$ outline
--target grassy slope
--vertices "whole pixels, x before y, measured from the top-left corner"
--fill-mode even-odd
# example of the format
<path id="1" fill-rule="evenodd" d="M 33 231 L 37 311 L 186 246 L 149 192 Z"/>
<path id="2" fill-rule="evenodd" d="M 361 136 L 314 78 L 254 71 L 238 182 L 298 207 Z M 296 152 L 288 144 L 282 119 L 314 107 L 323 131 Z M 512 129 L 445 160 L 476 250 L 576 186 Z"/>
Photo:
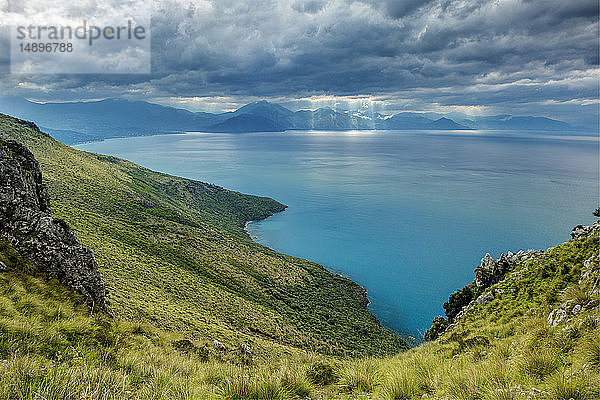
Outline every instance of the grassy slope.
<path id="1" fill-rule="evenodd" d="M 314 263 L 280 254 L 251 241 L 242 228 L 246 220 L 264 217 L 285 207 L 271 199 L 244 195 L 215 186 L 154 172 L 120 159 L 78 151 L 62 144 L 19 120 L 0 115 L 0 136 L 20 141 L 29 147 L 40 163 L 45 181 L 49 189 L 53 214 L 69 223 L 77 233 L 82 244 L 93 249 L 108 289 L 111 310 L 119 319 L 150 322 L 155 326 L 185 333 L 188 337 L 217 339 L 229 347 L 247 343 L 260 355 L 269 352 L 289 352 L 289 348 L 275 344 L 283 344 L 328 354 L 349 355 L 382 354 L 400 351 L 405 343 L 381 327 L 376 319 L 363 308 L 363 289 L 347 279 L 335 275 Z"/>
<path id="2" fill-rule="evenodd" d="M 586 294 L 598 271 L 583 285 L 577 284 L 582 262 L 600 251 L 600 237 L 597 233 L 583 240 L 568 242 L 554 248 L 545 258 L 521 264 L 493 289 L 505 290 L 491 304 L 473 307 L 458 325 L 438 339 L 393 357 L 343 360 L 292 350 L 284 357 L 275 353 L 268 359 L 252 360 L 235 349 L 222 353 L 211 348 L 209 342 L 200 340 L 183 347 L 180 334 L 157 329 L 151 326 L 91 316 L 78 298 L 56 282 L 45 282 L 20 272 L 25 268 L 20 260 L 11 260 L 1 248 L 0 259 L 13 265 L 15 271 L 0 275 L 0 360 L 0 398 L 39 399 L 201 399 L 220 398 L 243 399 L 292 399 L 296 398 L 333 399 L 495 399 L 592 400 L 600 397 L 600 319 L 597 295 Z M 587 310 L 558 327 L 547 327 L 546 318 L 550 310 L 569 300 L 577 304 L 587 304 Z"/>

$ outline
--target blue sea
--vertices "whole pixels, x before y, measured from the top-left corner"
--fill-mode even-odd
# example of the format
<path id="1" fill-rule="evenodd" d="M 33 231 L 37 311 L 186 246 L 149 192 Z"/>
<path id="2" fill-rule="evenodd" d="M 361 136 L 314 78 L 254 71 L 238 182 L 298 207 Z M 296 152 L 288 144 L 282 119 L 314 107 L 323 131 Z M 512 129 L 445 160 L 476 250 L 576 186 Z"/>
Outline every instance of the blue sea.
<path id="1" fill-rule="evenodd" d="M 359 283 L 368 290 L 369 308 L 388 328 L 405 335 L 420 336 L 435 316 L 443 313 L 442 305 L 452 291 L 472 282 L 474 269 L 486 252 L 497 258 L 502 252 L 531 248 L 543 249 L 569 239 L 569 232 L 574 225 L 593 222 L 592 210 L 599 206 L 599 143 L 597 137 L 567 137 L 541 133 L 480 131 L 458 132 L 361 131 L 341 132 L 304 132 L 227 134 L 193 133 L 115 139 L 78 145 L 78 149 L 121 157 L 155 170 L 212 183 L 241 192 L 269 196 L 289 206 L 287 210 L 262 221 L 250 223 L 247 230 L 255 240 L 278 251 L 315 261 Z"/>

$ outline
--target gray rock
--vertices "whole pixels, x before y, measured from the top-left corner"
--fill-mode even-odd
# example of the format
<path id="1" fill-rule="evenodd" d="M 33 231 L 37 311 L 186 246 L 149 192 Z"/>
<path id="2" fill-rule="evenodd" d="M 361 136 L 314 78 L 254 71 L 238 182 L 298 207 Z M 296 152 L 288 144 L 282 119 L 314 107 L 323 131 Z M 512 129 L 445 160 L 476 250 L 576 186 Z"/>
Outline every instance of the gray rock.
<path id="1" fill-rule="evenodd" d="M 0 272 L 5 272 L 9 269 L 8 268 L 1 260 L 0 262 Z"/>
<path id="2" fill-rule="evenodd" d="M 592 288 L 591 293 L 600 293 L 600 274 L 599 274 Z"/>
<path id="3" fill-rule="evenodd" d="M 482 288 L 486 288 L 502 280 L 506 273 L 513 269 L 519 258 L 517 255 L 510 252 L 506 255 L 502 254 L 498 260 L 494 260 L 488 252 L 481 261 L 480 266 L 475 269 L 475 286 Z"/>
<path id="4" fill-rule="evenodd" d="M 214 349 L 218 350 L 219 351 L 225 351 L 226 349 L 226 348 L 222 343 L 217 340 L 213 340 L 212 344 Z"/>
<path id="5" fill-rule="evenodd" d="M 53 218 L 49 206 L 49 197 L 46 189 L 42 182 L 42 175 L 38 162 L 27 148 L 16 141 L 0 139 L 0 241 L 9 245 L 22 257 L 30 261 L 36 272 L 50 279 L 55 278 L 82 295 L 91 306 L 105 310 L 105 287 L 100 275 L 97 263 L 91 250 L 81 246 L 75 234 L 65 222 Z"/>
<path id="6" fill-rule="evenodd" d="M 549 326 L 556 326 L 558 325 L 567 319 L 567 312 L 563 309 L 561 308 L 553 310 L 548 317 L 547 322 Z"/>
<path id="7" fill-rule="evenodd" d="M 243 355 L 252 356 L 252 352 L 250 347 L 248 345 L 244 344 L 243 343 L 240 347 L 240 351 Z"/>
<path id="8" fill-rule="evenodd" d="M 597 221 L 597 222 L 590 226 L 578 225 L 572 229 L 571 234 L 572 240 L 578 240 L 583 238 L 592 232 L 600 230 L 600 221 Z"/>
<path id="9" fill-rule="evenodd" d="M 493 291 L 488 292 L 488 293 L 480 295 L 476 300 L 477 303 L 482 305 L 486 305 L 490 303 L 494 300 L 495 296 Z"/>

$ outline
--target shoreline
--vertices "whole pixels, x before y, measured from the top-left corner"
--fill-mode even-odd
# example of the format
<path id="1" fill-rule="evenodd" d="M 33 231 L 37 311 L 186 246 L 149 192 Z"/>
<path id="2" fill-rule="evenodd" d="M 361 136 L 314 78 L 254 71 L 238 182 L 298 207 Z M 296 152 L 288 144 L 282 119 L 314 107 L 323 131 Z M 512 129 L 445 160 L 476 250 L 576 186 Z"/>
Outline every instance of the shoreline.
<path id="1" fill-rule="evenodd" d="M 304 260 L 318 264 L 332 274 L 348 280 L 360 287 L 363 300 L 361 303 L 366 310 L 372 304 L 368 296 L 368 290 L 363 286 L 354 280 L 349 277 L 345 275 L 340 271 L 323 265 L 316 261 L 313 261 L 299 256 L 289 255 L 296 258 L 300 258 Z M 265 245 L 260 243 L 256 240 L 250 234 L 247 230 L 248 226 L 251 222 L 261 221 L 266 219 L 278 213 L 285 211 L 289 207 L 285 205 L 284 209 L 280 211 L 274 212 L 268 215 L 246 221 L 245 221 L 243 229 L 253 242 L 262 245 L 271 249 L 277 252 L 282 252 Z M 370 311 L 368 311 L 372 314 L 379 320 L 375 314 Z M 391 328 L 385 328 L 393 332 Z"/>
<path id="2" fill-rule="evenodd" d="M 362 298 L 360 302 L 363 308 L 373 316 L 376 318 L 380 326 L 400 338 L 410 347 L 414 347 L 422 343 L 422 341 L 409 332 L 400 331 L 384 324 L 380 318 L 369 308 L 372 304 L 372 303 L 368 296 L 369 293 L 367 289 L 363 286 L 337 269 L 325 266 L 316 261 L 313 261 L 300 256 L 290 255 L 291 257 L 298 258 L 317 264 L 331 274 L 347 280 L 351 282 L 359 288 Z M 276 213 L 270 213 L 272 214 L 246 221 L 243 228 L 245 232 L 253 242 L 266 247 L 276 252 L 289 255 L 259 242 L 255 238 L 251 236 L 247 230 L 248 225 L 252 222 L 265 220 Z M 277 212 L 283 212 L 287 207 L 285 205 L 285 209 Z"/>

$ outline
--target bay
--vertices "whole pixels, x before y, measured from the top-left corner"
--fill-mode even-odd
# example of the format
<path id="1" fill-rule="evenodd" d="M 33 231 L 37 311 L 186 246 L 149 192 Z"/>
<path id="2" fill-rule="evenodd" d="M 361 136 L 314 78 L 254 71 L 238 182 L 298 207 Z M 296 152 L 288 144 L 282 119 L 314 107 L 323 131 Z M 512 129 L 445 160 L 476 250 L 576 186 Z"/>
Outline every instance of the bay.
<path id="1" fill-rule="evenodd" d="M 225 134 L 192 133 L 112 139 L 75 146 L 82 150 L 121 157 L 155 170 L 215 184 L 246 193 L 269 196 L 289 206 L 286 211 L 248 225 L 248 232 L 257 241 L 278 251 L 315 261 L 359 283 L 368 290 L 371 310 L 385 326 L 401 334 L 420 337 L 435 315 L 443 314 L 442 305 L 452 291 L 471 282 L 474 269 L 486 252 L 497 258 L 503 252 L 530 248 L 543 249 L 569 239 L 570 229 L 576 224 L 593 222 L 592 210 L 599 206 L 598 138 L 591 136 L 565 137 L 526 132 L 460 131 L 360 131 L 340 132 L 312 131 L 305 132 Z"/>

